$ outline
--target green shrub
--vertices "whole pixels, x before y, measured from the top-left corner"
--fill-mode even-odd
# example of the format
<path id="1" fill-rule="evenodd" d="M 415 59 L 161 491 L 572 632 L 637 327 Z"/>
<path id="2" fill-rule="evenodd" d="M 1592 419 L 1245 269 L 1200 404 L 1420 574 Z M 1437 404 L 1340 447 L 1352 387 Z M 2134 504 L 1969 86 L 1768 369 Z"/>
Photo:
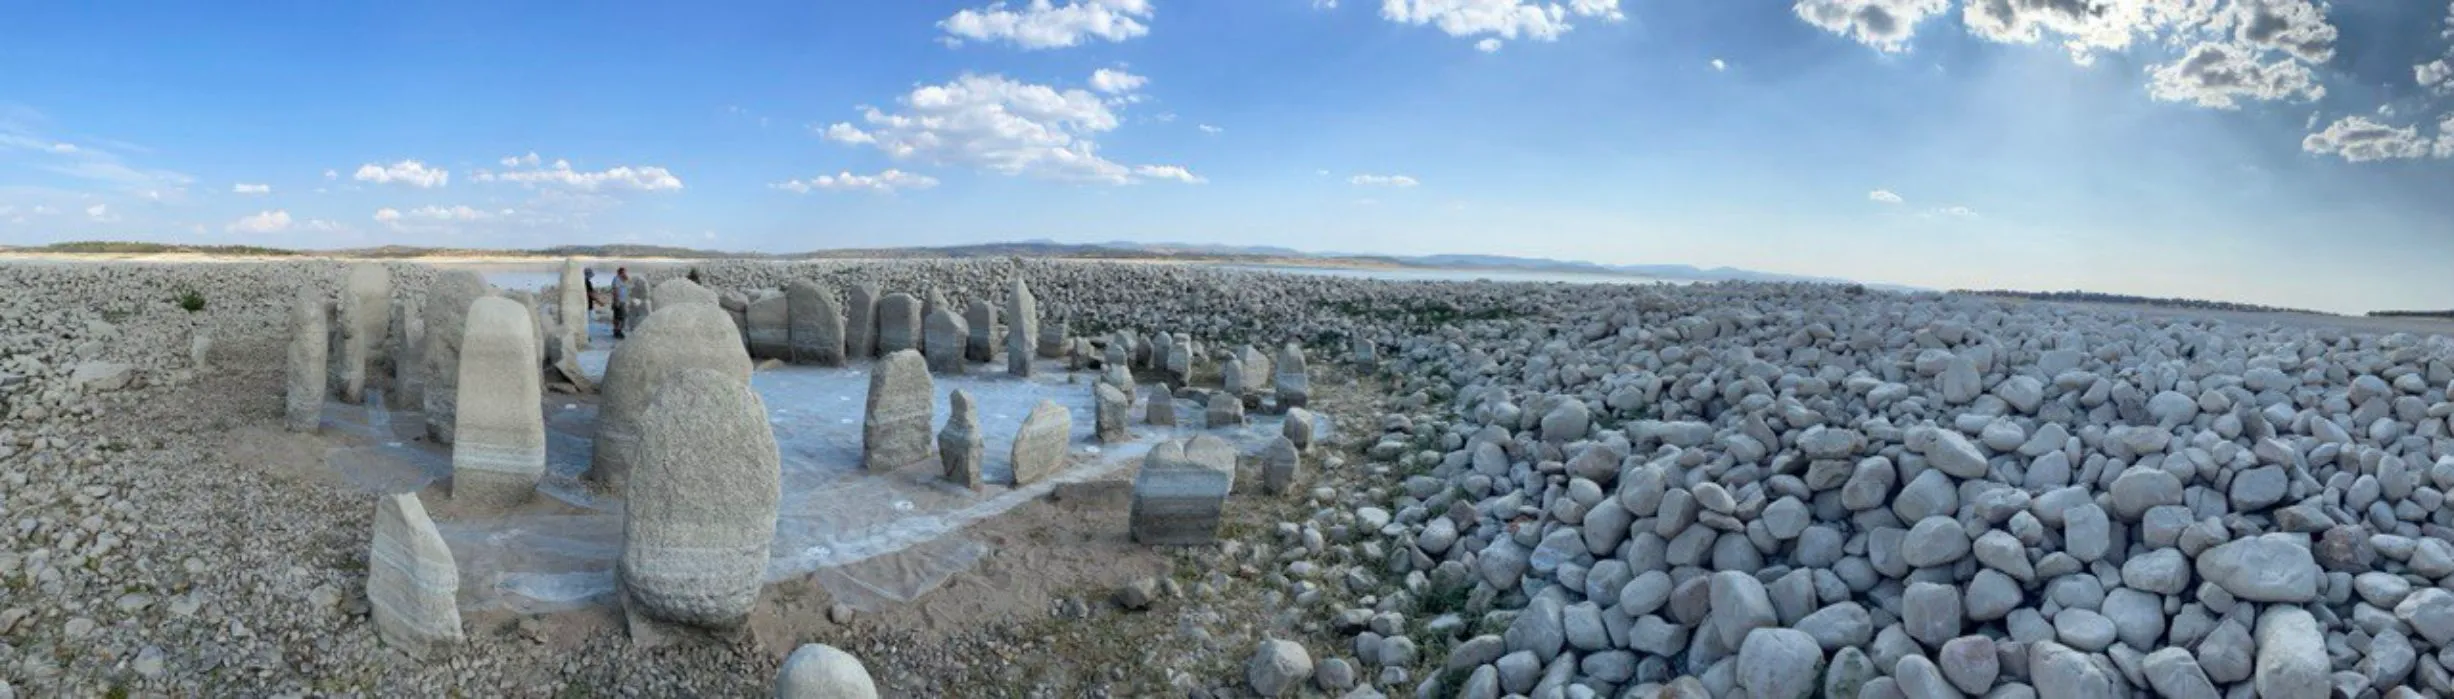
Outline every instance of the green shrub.
<path id="1" fill-rule="evenodd" d="M 191 313 L 199 312 L 206 307 L 206 300 L 198 291 L 190 290 L 182 293 L 177 300 L 178 305 L 184 310 Z"/>

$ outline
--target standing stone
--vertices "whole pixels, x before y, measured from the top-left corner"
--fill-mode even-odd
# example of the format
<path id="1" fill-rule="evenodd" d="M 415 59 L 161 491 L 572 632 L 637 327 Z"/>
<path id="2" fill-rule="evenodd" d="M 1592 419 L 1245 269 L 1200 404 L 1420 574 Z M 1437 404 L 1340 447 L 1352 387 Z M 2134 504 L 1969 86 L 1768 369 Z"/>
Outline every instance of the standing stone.
<path id="1" fill-rule="evenodd" d="M 1308 450 L 1313 443 L 1316 418 L 1315 414 L 1302 408 L 1291 408 L 1286 413 L 1282 429 L 1283 435 L 1292 442 L 1298 450 Z"/>
<path id="2" fill-rule="evenodd" d="M 455 409 L 458 397 L 459 359 L 469 307 L 479 298 L 491 295 L 489 286 L 474 271 L 454 270 L 440 274 L 428 290 L 424 306 L 422 394 L 427 433 L 437 444 L 453 444 L 456 425 Z"/>
<path id="3" fill-rule="evenodd" d="M 1309 397 L 1309 377 L 1303 352 L 1296 343 L 1288 343 L 1283 348 L 1276 363 L 1274 378 L 1274 385 L 1279 407 L 1306 407 Z"/>
<path id="4" fill-rule="evenodd" d="M 1153 339 L 1150 345 L 1150 352 L 1146 360 L 1141 363 L 1144 368 L 1164 371 L 1167 367 L 1169 357 L 1174 350 L 1174 334 L 1158 332 L 1153 334 Z M 1180 378 L 1177 383 L 1182 384 Z"/>
<path id="5" fill-rule="evenodd" d="M 1148 545 L 1206 545 L 1216 541 L 1225 501 L 1230 494 L 1234 473 L 1234 449 L 1216 437 L 1202 434 L 1189 442 L 1171 441 L 1156 445 L 1146 456 L 1134 483 L 1129 515 L 1129 531 L 1135 541 Z"/>
<path id="6" fill-rule="evenodd" d="M 1130 395 L 1117 387 L 1102 383 L 1094 385 L 1096 437 L 1102 444 L 1117 444 L 1131 441 L 1133 437 L 1128 426 L 1132 401 Z"/>
<path id="7" fill-rule="evenodd" d="M 1126 340 L 1124 334 L 1120 332 L 1115 335 L 1104 349 L 1102 356 L 1102 368 L 1117 367 L 1124 367 L 1129 364 L 1131 357 L 1130 341 Z"/>
<path id="8" fill-rule="evenodd" d="M 1052 359 L 1061 358 L 1068 354 L 1067 329 L 1067 321 L 1063 318 L 1050 318 L 1040 322 L 1037 335 L 1038 351 L 1039 356 Z"/>
<path id="9" fill-rule="evenodd" d="M 920 302 L 909 294 L 895 293 L 883 297 L 876 306 L 877 328 L 876 340 L 878 353 L 882 356 L 905 350 L 921 350 L 921 324 L 922 320 Z"/>
<path id="10" fill-rule="evenodd" d="M 677 277 L 660 282 L 653 287 L 652 300 L 655 307 L 668 309 L 687 303 L 701 303 L 722 306 L 726 305 L 720 295 L 686 278 Z M 746 312 L 746 297 L 743 308 Z"/>
<path id="11" fill-rule="evenodd" d="M 943 477 L 949 481 L 976 491 L 983 488 L 984 444 L 972 399 L 965 390 L 953 390 L 950 396 L 950 416 L 945 427 L 938 434 L 939 457 L 944 468 Z"/>
<path id="12" fill-rule="evenodd" d="M 1233 426 L 1243 426 L 1244 416 L 1242 402 L 1235 397 L 1225 393 L 1212 393 L 1208 399 L 1205 425 L 1212 429 Z"/>
<path id="13" fill-rule="evenodd" d="M 545 323 L 544 315 L 537 305 L 534 294 L 527 291 L 506 291 L 499 296 L 519 304 L 525 317 L 520 321 L 531 326 L 531 344 L 539 361 L 538 366 L 543 366 L 543 359 L 548 357 L 549 349 L 545 339 L 549 337 L 549 330 Z"/>
<path id="14" fill-rule="evenodd" d="M 891 472 L 930 457 L 930 431 L 933 421 L 933 382 L 919 353 L 911 350 L 903 350 L 886 355 L 872 367 L 863 429 L 863 465 L 870 472 Z"/>
<path id="15" fill-rule="evenodd" d="M 779 673 L 775 690 L 775 699 L 876 699 L 879 694 L 867 671 L 856 657 L 830 646 L 812 643 L 800 646 L 785 661 Z"/>
<path id="16" fill-rule="evenodd" d="M 997 309 L 983 298 L 972 298 L 968 304 L 963 319 L 968 332 L 962 352 L 964 360 L 972 362 L 993 362 L 996 349 L 995 337 L 998 315 Z"/>
<path id="17" fill-rule="evenodd" d="M 879 356 L 876 339 L 878 324 L 877 315 L 878 291 L 873 284 L 856 284 L 849 290 L 845 311 L 845 336 L 847 357 L 854 359 L 867 359 Z"/>
<path id="18" fill-rule="evenodd" d="M 842 366 L 845 361 L 844 320 L 831 292 L 807 281 L 795 281 L 786 290 L 789 325 L 790 362 L 826 366 Z"/>
<path id="19" fill-rule="evenodd" d="M 1232 354 L 1243 363 L 1251 390 L 1258 392 L 1261 388 L 1258 382 L 1260 378 L 1273 376 L 1274 366 L 1268 355 L 1248 344 L 1241 347 Z"/>
<path id="20" fill-rule="evenodd" d="M 1156 426 L 1175 426 L 1177 422 L 1174 397 L 1165 383 L 1155 386 L 1150 394 L 1146 411 L 1146 423 Z"/>
<path id="21" fill-rule="evenodd" d="M 1177 341 L 1171 344 L 1171 350 L 1163 369 L 1173 382 L 1179 384 L 1189 384 L 1195 351 L 1191 345 L 1190 341 L 1180 334 Z"/>
<path id="22" fill-rule="evenodd" d="M 717 370 L 746 384 L 753 368 L 728 315 L 716 305 L 694 303 L 671 307 L 642 326 L 640 332 L 615 345 L 604 373 L 590 475 L 616 493 L 625 490 L 639 454 L 641 421 L 660 384 L 677 370 L 688 368 Z"/>
<path id="23" fill-rule="evenodd" d="M 328 341 L 326 303 L 314 290 L 302 287 L 297 292 L 290 320 L 291 337 L 287 355 L 286 426 L 291 432 L 311 432 L 318 431 L 326 393 Z"/>
<path id="24" fill-rule="evenodd" d="M 780 495 L 779 456 L 763 403 L 740 375 L 692 367 L 675 371 L 663 380 L 640 423 L 639 457 L 626 510 L 620 580 L 627 608 L 633 616 L 711 629 L 736 629 L 746 620 L 762 584 L 775 529 Z"/>
<path id="25" fill-rule="evenodd" d="M 1240 358 L 1231 357 L 1221 364 L 1221 385 L 1224 393 L 1241 398 L 1257 393 L 1248 378 L 1245 364 Z"/>
<path id="26" fill-rule="evenodd" d="M 749 346 L 749 324 L 746 316 L 750 298 L 738 291 L 728 291 L 719 296 L 718 306 L 726 311 L 737 332 L 737 340 L 743 347 L 746 353 Z"/>
<path id="27" fill-rule="evenodd" d="M 964 373 L 966 344 L 970 333 L 965 320 L 950 309 L 941 307 L 927 317 L 922 347 L 930 370 L 935 373 L 957 375 Z"/>
<path id="28" fill-rule="evenodd" d="M 209 330 L 202 328 L 193 329 L 189 352 L 190 365 L 192 370 L 201 374 L 210 369 L 210 360 L 213 340 Z"/>
<path id="29" fill-rule="evenodd" d="M 586 281 L 582 267 L 576 259 L 566 259 L 559 278 L 557 313 L 565 344 L 575 349 L 585 349 L 589 342 L 589 301 L 586 294 Z"/>
<path id="30" fill-rule="evenodd" d="M 461 345 L 455 434 L 457 438 L 452 450 L 453 474 L 452 499 L 485 507 L 507 507 L 524 502 L 532 495 L 545 467 L 545 432 L 540 408 L 541 390 L 532 326 L 524 308 L 501 297 L 485 297 L 472 304 Z"/>
<path id="31" fill-rule="evenodd" d="M 456 598 L 460 580 L 454 557 L 414 492 L 379 496 L 367 569 L 366 595 L 378 636 L 384 643 L 422 660 L 443 647 L 460 643 L 463 639 Z"/>
<path id="32" fill-rule="evenodd" d="M 383 367 L 385 355 L 384 344 L 390 325 L 391 280 L 388 269 L 376 263 L 360 263 L 352 266 L 345 280 L 340 299 L 341 365 L 339 390 L 344 401 L 362 405 L 372 370 Z"/>
<path id="33" fill-rule="evenodd" d="M 941 309 L 953 310 L 940 289 L 932 284 L 923 296 L 922 315 L 923 319 Z M 925 338 L 921 349 L 925 349 Z"/>
<path id="34" fill-rule="evenodd" d="M 1024 486 L 1061 471 L 1066 465 L 1067 448 L 1071 427 L 1070 412 L 1052 401 L 1042 400 L 1031 412 L 1022 424 L 1012 445 L 1011 459 L 1015 487 Z"/>
<path id="35" fill-rule="evenodd" d="M 746 310 L 746 320 L 748 324 L 749 354 L 752 359 L 789 359 L 792 355 L 791 337 L 791 318 L 788 296 L 770 291 L 750 302 Z"/>
<path id="36" fill-rule="evenodd" d="M 417 299 L 402 299 L 393 306 L 389 334 L 391 365 L 393 373 L 391 388 L 386 395 L 386 407 L 395 410 L 417 410 L 423 408 L 424 367 L 423 352 L 423 326 L 422 306 Z"/>
<path id="37" fill-rule="evenodd" d="M 650 295 L 651 289 L 644 277 L 635 277 L 630 284 L 630 309 L 625 320 L 625 333 L 633 331 L 649 316 L 656 307 Z"/>
<path id="38" fill-rule="evenodd" d="M 1262 484 L 1264 493 L 1270 495 L 1282 495 L 1289 491 L 1299 474 L 1301 466 L 1301 456 L 1294 444 L 1283 436 L 1273 440 L 1262 455 Z"/>
<path id="39" fill-rule="evenodd" d="M 1024 280 L 1017 276 L 1011 287 L 1005 313 L 1010 328 L 1007 338 L 1008 374 L 1018 377 L 1028 377 L 1032 375 L 1032 341 L 1039 334 L 1038 326 L 1039 320 L 1036 301 Z"/>

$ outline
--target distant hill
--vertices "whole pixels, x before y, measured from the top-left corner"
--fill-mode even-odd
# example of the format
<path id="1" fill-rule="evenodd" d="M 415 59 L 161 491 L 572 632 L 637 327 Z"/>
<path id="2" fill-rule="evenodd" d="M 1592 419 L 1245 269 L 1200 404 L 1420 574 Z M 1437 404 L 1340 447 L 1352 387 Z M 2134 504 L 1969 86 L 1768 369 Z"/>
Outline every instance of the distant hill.
<path id="1" fill-rule="evenodd" d="M 2373 311 L 2365 314 L 2370 317 L 2409 317 L 2447 319 L 2454 319 L 2454 310 L 2385 310 L 2381 311 Z"/>
<path id="2" fill-rule="evenodd" d="M 2047 301 L 2122 304 L 2207 310 L 2332 315 L 2320 311 L 2274 307 L 2251 304 L 2193 299 L 2148 297 L 2074 290 L 2062 291 L 1964 290 L 1953 290 L 1955 294 Z"/>

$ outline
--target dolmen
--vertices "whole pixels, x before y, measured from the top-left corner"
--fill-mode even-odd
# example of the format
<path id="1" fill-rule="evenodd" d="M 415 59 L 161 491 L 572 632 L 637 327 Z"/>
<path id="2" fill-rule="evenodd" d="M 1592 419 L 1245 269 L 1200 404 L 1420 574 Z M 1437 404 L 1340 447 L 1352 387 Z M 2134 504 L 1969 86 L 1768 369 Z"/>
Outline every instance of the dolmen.
<path id="1" fill-rule="evenodd" d="M 1216 542 L 1225 504 L 1233 486 L 1236 453 L 1233 447 L 1217 437 L 1202 434 L 1188 441 L 1168 441 L 1155 446 L 1146 456 L 1134 482 L 1128 529 L 1134 541 L 1148 545 L 1202 545 Z"/>
<path id="2" fill-rule="evenodd" d="M 499 509 L 528 501 L 545 470 L 545 431 L 540 407 L 542 379 L 534 341 L 535 325 L 528 311 L 519 303 L 500 297 L 485 297 L 472 303 L 466 320 L 458 368 L 451 495 L 455 501 Z"/>
<path id="3" fill-rule="evenodd" d="M 791 349 L 789 362 L 834 367 L 844 366 L 846 358 L 843 315 L 831 291 L 807 281 L 795 281 L 786 288 L 789 322 L 788 341 Z"/>
<path id="4" fill-rule="evenodd" d="M 454 270 L 441 273 L 428 289 L 424 307 L 422 363 L 424 417 L 429 438 L 438 444 L 447 445 L 454 443 L 460 346 L 464 338 L 466 317 L 470 307 L 477 299 L 491 295 L 491 289 L 476 272 L 465 270 Z"/>
<path id="5" fill-rule="evenodd" d="M 1028 485 L 1063 470 L 1067 463 L 1067 445 L 1070 439 L 1072 422 L 1070 412 L 1053 401 L 1042 400 L 1026 418 L 1020 427 L 1012 445 L 1011 457 L 1015 487 Z"/>
<path id="6" fill-rule="evenodd" d="M 327 303 L 314 290 L 302 287 L 296 293 L 289 321 L 291 337 L 287 353 L 285 406 L 285 427 L 295 432 L 314 432 L 319 429 L 328 380 L 327 354 L 329 350 Z"/>
<path id="7" fill-rule="evenodd" d="M 779 455 L 763 403 L 740 373 L 693 367 L 674 370 L 660 381 L 640 421 L 635 469 L 628 487 L 618 584 L 634 638 L 654 638 L 669 625 L 727 632 L 744 626 L 762 585 L 777 520 L 781 481 Z M 664 312 L 651 321 L 676 315 Z"/>
<path id="8" fill-rule="evenodd" d="M 461 643 L 464 637 L 456 603 L 460 579 L 454 557 L 415 493 L 397 493 L 378 497 L 367 571 L 366 596 L 379 639 L 389 646 L 420 660 L 431 657 L 443 648 Z"/>
<path id="9" fill-rule="evenodd" d="M 617 492 L 624 490 L 636 462 L 641 422 L 661 382 L 680 369 L 711 369 L 746 383 L 753 367 L 727 314 L 714 304 L 691 303 L 670 307 L 642 325 L 637 333 L 616 346 L 608 360 L 596 430 L 590 477 Z"/>
<path id="10" fill-rule="evenodd" d="M 863 466 L 869 472 L 890 472 L 930 458 L 934 383 L 919 352 L 907 349 L 887 355 L 872 366 L 863 427 Z"/>

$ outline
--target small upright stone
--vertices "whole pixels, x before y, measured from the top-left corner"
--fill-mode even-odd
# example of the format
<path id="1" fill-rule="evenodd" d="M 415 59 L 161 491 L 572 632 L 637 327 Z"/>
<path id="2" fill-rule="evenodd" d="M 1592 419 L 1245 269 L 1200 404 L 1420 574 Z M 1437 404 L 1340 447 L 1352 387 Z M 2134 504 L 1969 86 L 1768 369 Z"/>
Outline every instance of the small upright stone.
<path id="1" fill-rule="evenodd" d="M 749 353 L 752 359 L 786 359 L 792 356 L 789 298 L 770 289 L 750 301 L 746 311 Z"/>
<path id="2" fill-rule="evenodd" d="M 964 374 L 967 337 L 971 334 L 964 319 L 950 309 L 941 307 L 928 315 L 922 347 L 929 369 L 934 373 L 956 375 Z"/>
<path id="3" fill-rule="evenodd" d="M 982 298 L 975 297 L 970 300 L 966 307 L 963 320 L 968 332 L 963 345 L 962 356 L 966 361 L 983 363 L 993 361 L 996 349 L 995 342 L 998 320 L 998 313 L 995 307 Z"/>
<path id="4" fill-rule="evenodd" d="M 423 335 L 424 322 L 421 303 L 414 299 L 400 299 L 393 305 L 391 316 L 392 320 L 388 335 L 388 340 L 392 374 L 391 387 L 386 394 L 385 407 L 394 410 L 421 410 L 424 404 L 423 391 L 424 384 Z"/>
<path id="5" fill-rule="evenodd" d="M 831 291 L 807 281 L 795 281 L 787 287 L 786 296 L 790 319 L 789 340 L 791 347 L 791 362 L 834 367 L 845 364 L 844 320 Z"/>
<path id="6" fill-rule="evenodd" d="M 440 274 L 428 289 L 424 304 L 422 394 L 428 436 L 437 443 L 449 446 L 454 440 L 460 346 L 464 338 L 466 318 L 470 307 L 477 299 L 490 295 L 490 287 L 474 271 L 454 270 Z"/>
<path id="7" fill-rule="evenodd" d="M 507 507 L 528 501 L 545 469 L 545 430 L 539 404 L 542 395 L 532 325 L 525 309 L 517 303 L 500 297 L 486 297 L 473 302 L 465 326 L 461 355 L 455 432 L 457 439 L 452 448 L 453 478 L 451 492 L 454 500 L 492 508 Z"/>
<path id="8" fill-rule="evenodd" d="M 1224 393 L 1212 393 L 1209 398 L 1206 408 L 1206 427 L 1214 429 L 1224 427 L 1239 427 L 1243 425 L 1244 418 L 1242 402 L 1234 396 Z"/>
<path id="9" fill-rule="evenodd" d="M 1280 407 L 1306 407 L 1309 397 L 1309 377 L 1305 358 L 1301 348 L 1296 343 L 1288 343 L 1283 348 L 1276 363 L 1274 378 L 1274 387 Z"/>
<path id="10" fill-rule="evenodd" d="M 922 342 L 921 331 L 921 305 L 918 299 L 906 293 L 894 293 L 883 297 L 876 306 L 878 353 L 882 356 L 905 350 L 919 350 Z"/>
<path id="11" fill-rule="evenodd" d="M 1300 474 L 1301 456 L 1293 442 L 1283 436 L 1273 440 L 1262 454 L 1262 484 L 1264 493 L 1270 495 L 1282 495 L 1288 492 Z"/>
<path id="12" fill-rule="evenodd" d="M 1134 540 L 1147 545 L 1204 545 L 1216 541 L 1225 500 L 1230 494 L 1234 473 L 1234 449 L 1215 437 L 1202 434 L 1189 442 L 1171 441 L 1156 445 L 1146 456 L 1134 482 L 1129 529 Z"/>
<path id="13" fill-rule="evenodd" d="M 640 423 L 661 383 L 674 372 L 686 368 L 714 369 L 747 383 L 753 368 L 728 314 L 715 304 L 693 304 L 671 307 L 642 324 L 638 332 L 613 347 L 601 386 L 600 408 L 594 439 L 590 476 L 618 493 L 625 489 L 638 453 Z"/>
<path id="14" fill-rule="evenodd" d="M 635 628 L 645 619 L 711 629 L 733 629 L 746 621 L 762 585 L 776 524 L 780 491 L 779 457 L 763 403 L 742 378 L 711 369 L 676 370 L 660 384 L 640 425 L 639 458 L 625 512 L 623 548 L 619 566 L 620 588 Z"/>
<path id="15" fill-rule="evenodd" d="M 1068 348 L 1066 322 L 1065 318 L 1051 318 L 1040 321 L 1037 336 L 1038 352 L 1041 357 L 1053 359 L 1062 358 L 1068 354 Z"/>
<path id="16" fill-rule="evenodd" d="M 1007 338 L 1008 372 L 1011 376 L 1026 377 L 1032 376 L 1032 341 L 1037 337 L 1039 320 L 1036 301 L 1026 282 L 1018 276 L 1014 280 L 1010 290 L 1005 313 L 1009 327 Z"/>
<path id="17" fill-rule="evenodd" d="M 878 289 L 872 284 L 856 284 L 849 290 L 845 310 L 845 334 L 847 357 L 854 359 L 866 359 L 880 356 L 876 341 L 878 325 L 877 315 Z"/>
<path id="18" fill-rule="evenodd" d="M 938 446 L 944 479 L 976 491 L 983 488 L 984 444 L 972 399 L 967 392 L 959 389 L 950 393 L 950 415 L 946 425 L 938 434 Z"/>
<path id="19" fill-rule="evenodd" d="M 1155 426 L 1175 426 L 1177 422 L 1174 396 L 1164 383 L 1153 386 L 1148 399 L 1145 422 Z"/>
<path id="20" fill-rule="evenodd" d="M 371 377 L 382 376 L 374 371 L 386 364 L 385 339 L 390 326 L 391 281 L 388 269 L 377 263 L 361 263 L 352 266 L 344 283 L 339 303 L 340 332 L 342 336 L 340 364 L 340 392 L 342 400 L 354 404 L 361 404 Z"/>
<path id="21" fill-rule="evenodd" d="M 1042 400 L 1031 412 L 1021 425 L 1012 446 L 1011 460 L 1014 473 L 1014 485 L 1018 487 L 1030 484 L 1062 470 L 1066 464 L 1066 454 L 1071 428 L 1071 417 L 1068 411 L 1052 401 Z"/>
<path id="22" fill-rule="evenodd" d="M 1231 357 L 1220 364 L 1221 384 L 1223 392 L 1241 398 L 1257 393 L 1248 378 L 1244 362 L 1237 358 Z"/>
<path id="23" fill-rule="evenodd" d="M 1133 437 L 1128 426 L 1132 402 L 1130 395 L 1112 385 L 1101 383 L 1094 386 L 1095 401 L 1096 437 L 1102 444 L 1117 444 L 1131 441 Z"/>
<path id="24" fill-rule="evenodd" d="M 1300 450 L 1308 450 L 1313 442 L 1316 417 L 1314 413 L 1301 408 L 1292 408 L 1287 411 L 1281 433 Z"/>
<path id="25" fill-rule="evenodd" d="M 1194 353 L 1188 340 L 1179 334 L 1177 341 L 1172 344 L 1163 370 L 1172 381 L 1179 384 L 1188 384 L 1193 365 Z"/>
<path id="26" fill-rule="evenodd" d="M 289 322 L 291 334 L 287 356 L 287 374 L 285 402 L 285 426 L 293 432 L 313 432 L 318 431 L 326 393 L 328 340 L 326 302 L 311 289 L 302 287 L 297 292 Z"/>
<path id="27" fill-rule="evenodd" d="M 586 292 L 587 283 L 583 268 L 575 258 L 566 258 L 559 277 L 556 320 L 562 332 L 562 342 L 575 349 L 586 349 L 589 342 L 589 302 Z"/>
<path id="28" fill-rule="evenodd" d="M 456 598 L 460 580 L 454 557 L 414 492 L 379 496 L 367 569 L 366 595 L 377 633 L 384 643 L 418 659 L 426 659 L 442 648 L 464 640 Z"/>
<path id="29" fill-rule="evenodd" d="M 830 646 L 812 643 L 800 646 L 785 661 L 779 673 L 775 690 L 775 699 L 876 699 L 879 693 L 862 663 L 852 655 Z"/>
<path id="30" fill-rule="evenodd" d="M 864 420 L 863 461 L 865 469 L 871 472 L 893 471 L 930 457 L 930 431 L 933 420 L 933 382 L 919 353 L 911 350 L 902 350 L 885 356 L 872 367 Z"/>

